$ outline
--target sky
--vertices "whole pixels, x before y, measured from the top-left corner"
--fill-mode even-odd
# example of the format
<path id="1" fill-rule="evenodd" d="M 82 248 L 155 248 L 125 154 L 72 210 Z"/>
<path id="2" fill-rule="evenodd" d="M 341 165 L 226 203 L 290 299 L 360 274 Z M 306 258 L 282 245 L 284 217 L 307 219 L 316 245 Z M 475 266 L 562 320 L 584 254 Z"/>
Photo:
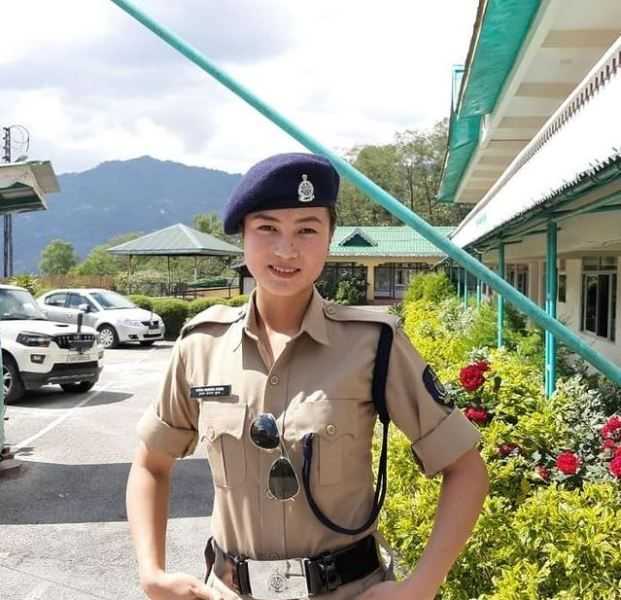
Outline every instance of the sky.
<path id="1" fill-rule="evenodd" d="M 109 0 L 24 0 L 2 3 L 3 38 L 0 50 L 0 126 L 23 125 L 30 133 L 29 159 L 51 160 L 57 174 L 87 170 L 106 160 L 122 160 L 148 155 L 160 159 L 234 172 L 244 172 L 255 162 L 273 153 L 304 150 L 301 145 L 138 23 Z M 477 0 L 313 0 L 306 3 L 292 0 L 133 0 L 135 5 L 190 43 L 218 66 L 320 142 L 342 155 L 356 145 L 390 143 L 398 130 L 427 128 L 450 113 L 451 66 L 465 61 L 476 12 Z M 13 150 L 13 159 L 23 152 L 18 143 Z"/>

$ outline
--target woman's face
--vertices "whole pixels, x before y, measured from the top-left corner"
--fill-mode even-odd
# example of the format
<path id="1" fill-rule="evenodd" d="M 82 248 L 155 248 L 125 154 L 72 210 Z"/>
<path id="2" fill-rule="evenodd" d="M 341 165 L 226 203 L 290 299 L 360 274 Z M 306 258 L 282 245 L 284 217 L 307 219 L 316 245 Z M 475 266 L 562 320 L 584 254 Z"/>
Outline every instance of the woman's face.
<path id="1" fill-rule="evenodd" d="M 304 292 L 311 287 L 322 271 L 328 254 L 331 232 L 328 209 L 324 207 L 305 207 L 289 209 L 267 210 L 248 214 L 245 218 L 243 231 L 245 263 L 259 286 L 271 294 L 281 296 L 293 296 Z"/>

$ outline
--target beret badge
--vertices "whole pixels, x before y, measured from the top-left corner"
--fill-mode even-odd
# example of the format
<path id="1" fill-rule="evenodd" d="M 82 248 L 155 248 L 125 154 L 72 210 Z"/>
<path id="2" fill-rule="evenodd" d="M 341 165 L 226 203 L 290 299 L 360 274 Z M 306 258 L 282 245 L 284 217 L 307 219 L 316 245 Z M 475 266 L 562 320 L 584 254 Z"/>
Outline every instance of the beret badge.
<path id="1" fill-rule="evenodd" d="M 307 174 L 302 174 L 302 180 L 298 187 L 298 198 L 300 202 L 311 202 L 314 198 L 314 187 L 308 178 Z"/>

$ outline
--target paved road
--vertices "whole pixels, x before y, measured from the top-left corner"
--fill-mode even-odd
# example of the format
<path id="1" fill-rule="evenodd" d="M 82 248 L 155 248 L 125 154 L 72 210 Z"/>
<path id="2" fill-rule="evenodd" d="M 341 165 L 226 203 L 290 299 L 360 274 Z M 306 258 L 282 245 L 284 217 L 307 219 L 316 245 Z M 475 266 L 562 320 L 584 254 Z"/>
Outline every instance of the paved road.
<path id="1" fill-rule="evenodd" d="M 136 441 L 133 427 L 158 390 L 172 345 L 161 343 L 152 348 L 129 347 L 106 351 L 104 370 L 97 386 L 87 394 L 65 394 L 58 388 L 51 386 L 7 408 L 6 437 L 23 466 L 19 471 L 0 479 L 0 600 L 131 600 L 144 598 L 138 587 L 135 561 L 126 521 L 124 489 Z M 206 461 L 201 457 L 180 461 L 175 468 L 168 535 L 168 568 L 203 576 L 202 548 L 209 533 L 213 491 Z"/>

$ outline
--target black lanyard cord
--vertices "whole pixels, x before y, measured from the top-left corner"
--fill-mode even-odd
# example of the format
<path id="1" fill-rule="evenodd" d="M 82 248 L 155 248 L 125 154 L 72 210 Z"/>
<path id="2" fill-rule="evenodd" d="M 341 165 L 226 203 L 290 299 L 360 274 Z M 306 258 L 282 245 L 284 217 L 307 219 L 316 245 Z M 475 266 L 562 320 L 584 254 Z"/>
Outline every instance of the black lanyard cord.
<path id="1" fill-rule="evenodd" d="M 358 528 L 346 528 L 338 525 L 329 519 L 321 510 L 312 495 L 310 479 L 313 451 L 313 445 L 314 433 L 306 434 L 303 439 L 304 462 L 303 467 L 303 485 L 309 505 L 314 514 L 323 525 L 336 532 L 347 535 L 357 535 L 371 527 L 378 517 L 384 502 L 388 485 L 387 474 L 388 434 L 390 419 L 386 405 L 385 390 L 390 352 L 393 336 L 392 328 L 386 324 L 382 324 L 376 357 L 372 383 L 372 394 L 376 411 L 383 426 L 382 447 L 379 462 L 375 493 L 371 512 L 366 522 Z"/>

